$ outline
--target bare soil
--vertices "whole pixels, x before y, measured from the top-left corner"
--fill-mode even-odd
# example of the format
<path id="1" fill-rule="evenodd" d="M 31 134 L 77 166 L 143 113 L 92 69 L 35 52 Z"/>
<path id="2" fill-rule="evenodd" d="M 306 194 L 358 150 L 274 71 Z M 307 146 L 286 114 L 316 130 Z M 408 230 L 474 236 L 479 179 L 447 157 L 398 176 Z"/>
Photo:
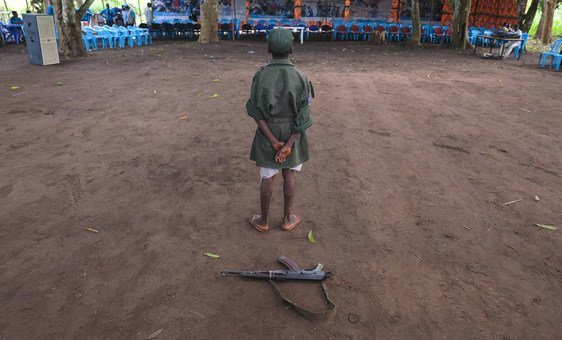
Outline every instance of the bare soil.
<path id="1" fill-rule="evenodd" d="M 264 42 L 224 43 L 206 46 L 195 43 L 157 43 L 153 47 L 95 51 L 87 57 L 49 67 L 29 66 L 25 50 L 11 45 L 0 51 L 0 339 L 124 339 L 144 339 L 163 327 L 159 338 L 458 338 L 555 339 L 562 335 L 562 230 L 550 231 L 534 226 L 536 222 L 562 227 L 562 74 L 536 67 L 537 55 L 527 54 L 525 61 L 488 61 L 466 52 L 435 48 L 412 49 L 348 43 L 308 43 L 295 46 L 294 63 L 312 79 L 317 94 L 313 104 L 314 126 L 309 130 L 312 158 L 298 175 L 297 209 L 304 221 L 293 233 L 276 228 L 262 235 L 250 227 L 246 219 L 258 210 L 259 171 L 248 158 L 255 125 L 244 109 L 254 71 L 269 60 Z M 267 282 L 219 276 L 220 269 L 279 269 L 275 259 L 283 253 L 308 268 L 320 262 L 335 275 L 325 282 L 339 310 L 329 321 L 309 321 L 282 304 Z M 284 283 L 281 290 L 304 306 L 319 310 L 324 307 L 318 284 Z M 273 224 L 280 224 L 282 211 L 282 179 L 277 179 L 272 207 Z M 313 230 L 318 244 L 308 243 L 306 234 Z M 204 256 L 205 251 L 221 255 L 219 260 Z"/>

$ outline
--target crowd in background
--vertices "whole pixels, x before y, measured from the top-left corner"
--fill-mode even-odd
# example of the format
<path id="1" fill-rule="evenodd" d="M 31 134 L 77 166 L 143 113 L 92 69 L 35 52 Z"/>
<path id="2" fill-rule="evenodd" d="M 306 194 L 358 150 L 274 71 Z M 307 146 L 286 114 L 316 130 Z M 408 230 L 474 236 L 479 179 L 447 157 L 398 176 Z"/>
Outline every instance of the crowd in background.
<path id="1" fill-rule="evenodd" d="M 116 6 L 112 8 L 109 3 L 106 3 L 106 8 L 97 13 L 97 22 L 94 24 L 104 24 L 110 26 L 116 25 L 119 26 L 135 26 L 137 23 L 137 16 L 134 10 L 127 4 L 123 4 L 120 8 Z M 154 15 L 153 14 L 153 8 L 151 3 L 148 3 L 144 11 L 145 18 L 148 25 L 152 24 Z M 81 21 L 87 22 L 90 24 L 92 20 L 96 15 L 89 8 L 81 18 Z M 51 0 L 50 0 L 45 14 L 54 15 L 54 7 Z"/>

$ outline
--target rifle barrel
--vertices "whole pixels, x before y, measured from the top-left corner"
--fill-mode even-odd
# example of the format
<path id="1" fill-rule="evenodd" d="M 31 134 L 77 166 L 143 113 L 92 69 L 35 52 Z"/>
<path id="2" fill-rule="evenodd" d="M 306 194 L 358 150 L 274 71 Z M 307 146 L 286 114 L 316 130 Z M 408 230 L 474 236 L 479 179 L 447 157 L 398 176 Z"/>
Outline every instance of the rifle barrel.
<path id="1" fill-rule="evenodd" d="M 322 281 L 331 275 L 330 273 L 317 270 L 301 270 L 297 271 L 287 270 L 259 271 L 244 271 L 226 270 L 222 270 L 221 273 L 222 276 L 231 275 L 236 275 L 253 278 L 259 279 L 282 280 L 293 280 L 316 281 Z"/>

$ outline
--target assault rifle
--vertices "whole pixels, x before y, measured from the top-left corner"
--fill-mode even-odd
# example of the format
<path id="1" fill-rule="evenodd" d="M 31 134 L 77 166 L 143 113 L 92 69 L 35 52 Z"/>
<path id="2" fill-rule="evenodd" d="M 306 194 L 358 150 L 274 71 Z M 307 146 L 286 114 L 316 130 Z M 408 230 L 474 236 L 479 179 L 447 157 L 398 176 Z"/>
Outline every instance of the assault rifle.
<path id="1" fill-rule="evenodd" d="M 319 263 L 315 269 L 302 269 L 291 259 L 285 256 L 280 256 L 278 262 L 285 266 L 288 270 L 274 270 L 246 271 L 224 270 L 220 271 L 222 276 L 231 275 L 236 275 L 244 277 L 277 281 L 293 280 L 316 281 L 322 281 L 331 276 L 331 273 L 322 271 L 323 265 Z"/>
<path id="2" fill-rule="evenodd" d="M 286 256 L 282 256 L 277 259 L 287 270 L 247 271 L 221 270 L 221 276 L 232 275 L 236 275 L 244 277 L 259 279 L 266 279 L 274 288 L 281 300 L 288 304 L 308 319 L 313 320 L 327 319 L 335 314 L 336 306 L 329 298 L 326 287 L 323 282 L 321 284 L 322 290 L 327 302 L 328 308 L 322 311 L 311 311 L 290 300 L 283 295 L 274 281 L 294 280 L 305 281 L 323 281 L 327 278 L 331 276 L 331 272 L 323 272 L 323 264 L 318 264 L 315 269 L 302 269 L 292 260 Z"/>

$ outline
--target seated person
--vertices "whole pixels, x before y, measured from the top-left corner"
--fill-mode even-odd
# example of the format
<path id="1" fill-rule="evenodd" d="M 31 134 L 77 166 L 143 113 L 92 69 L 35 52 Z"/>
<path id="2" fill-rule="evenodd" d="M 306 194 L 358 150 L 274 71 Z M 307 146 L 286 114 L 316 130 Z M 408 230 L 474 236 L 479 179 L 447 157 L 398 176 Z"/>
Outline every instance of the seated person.
<path id="1" fill-rule="evenodd" d="M 120 26 L 125 26 L 125 22 L 121 13 L 122 12 L 117 12 L 117 14 L 114 18 L 114 21 L 115 25 Z"/>
<path id="2" fill-rule="evenodd" d="M 504 44 L 504 48 L 503 53 L 501 57 L 502 59 L 506 59 L 513 50 L 514 48 L 519 46 L 521 45 L 521 41 L 508 41 L 508 42 Z M 517 35 L 520 40 L 522 36 L 522 32 L 519 28 L 517 24 L 514 24 L 509 31 L 509 33 L 513 33 Z"/>
<path id="3" fill-rule="evenodd" d="M 508 22 L 504 22 L 502 25 L 502 26 L 499 30 L 507 33 L 510 30 L 510 26 Z"/>
<path id="4" fill-rule="evenodd" d="M 9 23 L 12 24 L 23 24 L 23 20 L 20 18 L 19 17 L 17 11 L 12 11 L 12 16 L 9 20 Z"/>

